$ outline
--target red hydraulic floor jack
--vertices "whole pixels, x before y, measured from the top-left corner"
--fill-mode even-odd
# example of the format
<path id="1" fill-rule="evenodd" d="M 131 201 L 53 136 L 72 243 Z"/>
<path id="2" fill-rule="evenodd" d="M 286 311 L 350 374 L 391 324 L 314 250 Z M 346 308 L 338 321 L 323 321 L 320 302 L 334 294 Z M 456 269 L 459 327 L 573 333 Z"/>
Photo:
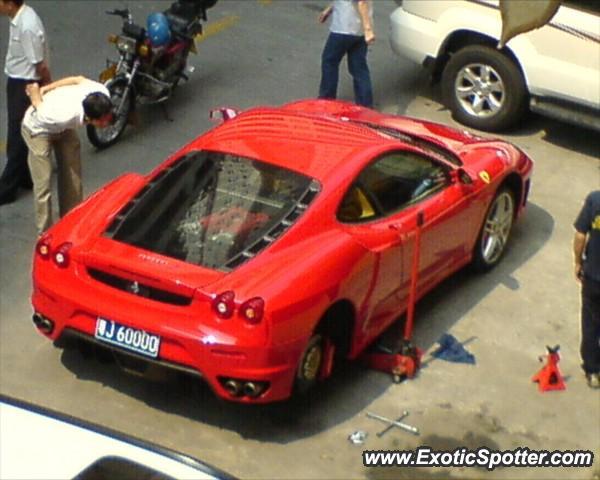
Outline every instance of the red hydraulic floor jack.
<path id="1" fill-rule="evenodd" d="M 395 384 L 407 379 L 413 379 L 421 365 L 422 350 L 412 344 L 411 338 L 413 330 L 420 252 L 421 232 L 424 222 L 424 212 L 419 212 L 417 216 L 411 274 L 407 314 L 402 339 L 392 348 L 387 348 L 377 345 L 372 349 L 364 353 L 360 359 L 370 368 L 390 373 Z"/>

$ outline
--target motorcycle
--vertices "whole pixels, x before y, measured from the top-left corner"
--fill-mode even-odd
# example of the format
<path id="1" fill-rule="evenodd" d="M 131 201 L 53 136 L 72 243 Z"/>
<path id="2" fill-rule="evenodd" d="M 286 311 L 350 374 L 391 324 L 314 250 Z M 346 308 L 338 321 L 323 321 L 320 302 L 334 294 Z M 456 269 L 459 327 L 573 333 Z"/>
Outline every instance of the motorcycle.
<path id="1" fill-rule="evenodd" d="M 88 139 L 97 148 L 105 148 L 115 143 L 123 133 L 137 104 L 154 104 L 163 102 L 169 98 L 181 80 L 189 80 L 185 72 L 189 53 L 196 53 L 195 38 L 203 33 L 201 21 L 207 21 L 206 10 L 214 5 L 218 0 L 177 0 L 163 13 L 153 13 L 148 16 L 147 29 L 134 23 L 132 15 L 128 9 L 106 11 L 107 14 L 121 17 L 123 22 L 121 35 L 109 35 L 109 42 L 114 44 L 119 54 L 118 62 L 107 60 L 107 68 L 101 72 L 99 79 L 109 90 L 113 106 L 113 118 L 110 124 L 105 127 L 86 126 Z"/>

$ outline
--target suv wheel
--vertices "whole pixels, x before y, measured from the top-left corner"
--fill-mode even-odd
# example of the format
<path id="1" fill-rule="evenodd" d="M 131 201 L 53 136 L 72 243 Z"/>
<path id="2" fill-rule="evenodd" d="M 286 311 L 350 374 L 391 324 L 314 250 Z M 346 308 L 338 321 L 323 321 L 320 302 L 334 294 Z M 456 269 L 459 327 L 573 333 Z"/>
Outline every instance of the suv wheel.
<path id="1" fill-rule="evenodd" d="M 442 77 L 442 86 L 444 98 L 454 117 L 459 122 L 480 130 L 495 131 L 504 129 L 515 123 L 524 114 L 526 107 L 527 91 L 522 74 L 512 60 L 494 48 L 480 45 L 472 45 L 464 48 L 453 54 L 444 69 Z"/>

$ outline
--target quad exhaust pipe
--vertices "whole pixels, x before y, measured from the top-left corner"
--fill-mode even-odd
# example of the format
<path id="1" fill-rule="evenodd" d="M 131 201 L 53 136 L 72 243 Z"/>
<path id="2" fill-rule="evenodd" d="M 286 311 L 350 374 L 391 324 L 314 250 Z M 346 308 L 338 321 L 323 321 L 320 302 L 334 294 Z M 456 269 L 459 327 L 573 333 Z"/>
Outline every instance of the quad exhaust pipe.
<path id="1" fill-rule="evenodd" d="M 255 397 L 259 395 L 261 390 L 255 383 L 251 382 L 246 382 L 243 387 L 243 391 L 244 395 L 251 397 Z"/>
<path id="2" fill-rule="evenodd" d="M 233 379 L 229 379 L 224 383 L 224 387 L 227 392 L 232 396 L 236 397 L 240 395 L 242 388 L 241 382 L 238 381 Z"/>
<path id="3" fill-rule="evenodd" d="M 261 395 L 268 387 L 268 383 L 264 382 L 247 381 L 229 378 L 221 380 L 221 382 L 225 390 L 233 397 L 247 396 L 245 397 L 255 398 Z"/>
<path id="4" fill-rule="evenodd" d="M 38 330 L 45 334 L 51 334 L 54 328 L 54 322 L 51 320 L 36 312 L 34 313 L 32 318 L 33 322 Z"/>

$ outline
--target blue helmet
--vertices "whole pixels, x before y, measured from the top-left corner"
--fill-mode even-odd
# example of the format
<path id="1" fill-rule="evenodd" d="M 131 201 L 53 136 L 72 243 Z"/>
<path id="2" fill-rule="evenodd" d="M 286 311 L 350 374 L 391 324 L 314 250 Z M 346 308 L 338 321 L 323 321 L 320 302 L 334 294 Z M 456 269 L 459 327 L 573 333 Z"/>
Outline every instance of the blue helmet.
<path id="1" fill-rule="evenodd" d="M 155 12 L 150 14 L 147 19 L 147 31 L 150 42 L 153 47 L 159 47 L 167 45 L 171 38 L 171 34 L 168 21 L 165 15 L 159 12 Z"/>

